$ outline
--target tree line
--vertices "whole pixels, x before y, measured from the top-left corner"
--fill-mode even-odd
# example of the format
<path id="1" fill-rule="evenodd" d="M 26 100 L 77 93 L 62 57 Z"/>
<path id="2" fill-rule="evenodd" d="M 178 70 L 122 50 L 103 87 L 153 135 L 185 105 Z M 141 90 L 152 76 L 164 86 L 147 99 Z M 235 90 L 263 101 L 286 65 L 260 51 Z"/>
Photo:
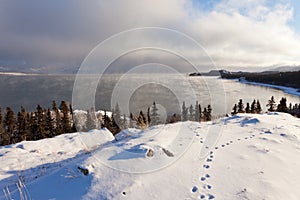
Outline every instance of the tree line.
<path id="1" fill-rule="evenodd" d="M 160 124 L 171 123 L 182 121 L 194 121 L 198 122 L 205 121 L 210 121 L 212 118 L 212 107 L 209 105 L 202 110 L 201 106 L 197 101 L 194 106 L 192 104 L 187 108 L 184 101 L 182 105 L 182 110 L 180 114 L 176 113 L 169 115 L 163 122 L 159 114 L 157 106 L 155 100 L 152 105 L 148 107 L 147 111 L 139 110 L 141 111 L 137 114 L 130 113 L 130 116 L 122 115 L 118 103 L 112 111 L 111 118 L 105 113 L 103 117 L 103 121 L 101 126 L 106 128 L 111 131 L 114 135 L 120 132 L 121 130 L 129 128 L 138 128 L 142 129 Z M 92 123 L 94 128 L 96 126 Z M 92 117 L 87 117 L 90 119 Z"/>
<path id="2" fill-rule="evenodd" d="M 17 143 L 25 140 L 30 141 L 41 140 L 39 139 L 50 138 L 62 134 L 76 132 L 76 128 L 73 122 L 73 115 L 72 106 L 64 101 L 63 100 L 58 108 L 55 100 L 52 103 L 52 109 L 48 108 L 47 109 L 43 108 L 39 105 L 37 105 L 36 111 L 27 112 L 25 108 L 22 106 L 20 111 L 16 115 L 10 107 L 7 107 L 4 114 L 2 114 L 2 110 L 0 107 L 0 146 Z"/>
<path id="3" fill-rule="evenodd" d="M 268 111 L 271 112 L 276 112 L 274 111 L 288 113 L 296 117 L 300 118 L 300 104 L 295 104 L 289 103 L 289 106 L 285 97 L 282 97 L 278 105 L 276 102 L 274 96 L 272 96 L 268 101 L 268 103 L 266 105 Z M 240 99 L 238 103 L 234 105 L 231 114 L 234 115 L 238 113 L 258 113 L 258 114 L 262 112 L 262 109 L 259 100 L 253 100 L 252 104 L 246 103 L 246 108 L 245 106 L 242 99 Z"/>
<path id="4" fill-rule="evenodd" d="M 127 128 L 138 128 L 142 129 L 159 124 L 170 123 L 174 123 L 180 121 L 187 121 L 187 120 L 200 122 L 203 121 L 210 121 L 212 118 L 211 114 L 212 110 L 211 106 L 209 105 L 202 110 L 201 105 L 197 102 L 187 108 L 184 101 L 182 105 L 182 111 L 180 114 L 176 113 L 167 117 L 164 122 L 159 113 L 159 111 L 155 102 L 145 111 L 142 110 L 137 114 L 130 113 L 129 118 L 124 114 L 122 114 L 118 104 L 112 109 L 110 114 L 104 110 L 104 114 L 96 113 L 95 109 L 91 108 L 84 112 L 84 116 L 80 116 L 80 113 L 74 113 L 71 105 L 63 100 L 58 108 L 55 101 L 52 101 L 52 108 L 43 108 L 38 104 L 35 111 L 31 111 L 29 112 L 22 106 L 20 111 L 16 115 L 10 107 L 7 107 L 3 114 L 0 107 L 0 146 L 2 146 L 17 143 L 23 141 L 33 141 L 47 138 L 51 138 L 64 133 L 71 133 L 79 131 L 88 131 L 94 129 L 106 128 L 111 131 L 114 135 Z"/>

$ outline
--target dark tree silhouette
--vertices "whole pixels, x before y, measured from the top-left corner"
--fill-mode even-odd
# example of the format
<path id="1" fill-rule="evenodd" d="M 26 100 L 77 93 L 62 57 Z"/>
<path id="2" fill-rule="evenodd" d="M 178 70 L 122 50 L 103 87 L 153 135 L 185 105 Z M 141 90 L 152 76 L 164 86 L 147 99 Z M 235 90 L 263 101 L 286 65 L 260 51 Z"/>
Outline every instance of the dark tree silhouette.
<path id="1" fill-rule="evenodd" d="M 237 106 L 238 110 L 237 112 L 240 113 L 244 113 L 245 112 L 244 107 L 244 105 L 242 99 L 240 99 Z"/>
<path id="2" fill-rule="evenodd" d="M 59 135 L 63 133 L 63 129 L 62 125 L 60 112 L 57 107 L 56 104 L 57 103 L 53 100 L 52 104 L 52 108 L 55 114 L 55 135 Z"/>
<path id="3" fill-rule="evenodd" d="M 159 124 L 159 119 L 158 110 L 156 106 L 156 104 L 154 101 L 152 107 L 151 105 L 151 110 L 150 117 L 151 121 L 150 125 L 153 126 Z"/>
<path id="4" fill-rule="evenodd" d="M 60 109 L 62 113 L 61 122 L 62 127 L 63 131 L 63 133 L 70 133 L 71 131 L 70 113 L 69 107 L 65 101 L 61 101 Z"/>
<path id="5" fill-rule="evenodd" d="M 256 113 L 257 109 L 257 104 L 255 99 L 254 99 L 251 105 L 250 112 L 252 113 Z"/>
<path id="6" fill-rule="evenodd" d="M 265 106 L 269 107 L 268 110 L 268 111 L 273 112 L 275 111 L 276 103 L 273 95 L 269 101 L 268 99 L 268 104 Z"/>
<path id="7" fill-rule="evenodd" d="M 182 107 L 182 112 L 181 117 L 182 115 L 182 121 L 187 121 L 188 119 L 188 110 L 185 105 L 185 102 L 183 102 Z"/>
<path id="8" fill-rule="evenodd" d="M 250 109 L 250 104 L 247 102 L 245 110 L 246 113 L 250 113 L 251 112 Z"/>
<path id="9" fill-rule="evenodd" d="M 279 112 L 283 112 L 287 113 L 288 111 L 287 103 L 287 99 L 283 97 L 282 98 L 280 101 L 280 102 L 277 107 L 277 111 Z"/>
<path id="10" fill-rule="evenodd" d="M 6 114 L 4 120 L 5 133 L 4 137 L 4 141 L 5 145 L 8 144 L 12 144 L 17 142 L 15 138 L 16 132 L 16 119 L 14 113 L 9 106 L 8 108 L 7 106 L 6 110 Z"/>
<path id="11" fill-rule="evenodd" d="M 257 100 L 256 113 L 258 113 L 258 114 L 262 112 L 262 110 L 261 105 L 259 100 Z"/>
<path id="12" fill-rule="evenodd" d="M 195 117 L 195 111 L 192 105 L 190 105 L 189 110 L 189 119 L 190 121 L 194 121 Z"/>
<path id="13" fill-rule="evenodd" d="M 237 109 L 237 104 L 235 104 L 233 108 L 233 111 L 231 113 L 232 115 L 236 115 L 238 112 L 237 111 L 238 107 Z"/>

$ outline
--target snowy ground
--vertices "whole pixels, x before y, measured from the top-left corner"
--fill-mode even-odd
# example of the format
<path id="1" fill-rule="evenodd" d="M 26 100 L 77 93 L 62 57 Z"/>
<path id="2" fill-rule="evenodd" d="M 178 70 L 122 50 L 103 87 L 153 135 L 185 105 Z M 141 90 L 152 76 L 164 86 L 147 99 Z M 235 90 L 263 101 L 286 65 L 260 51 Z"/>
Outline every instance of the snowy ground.
<path id="1" fill-rule="evenodd" d="M 238 80 L 238 82 L 247 84 L 260 86 L 273 88 L 281 90 L 285 92 L 286 93 L 298 96 L 300 97 L 300 93 L 299 89 L 288 87 L 276 85 L 268 84 L 264 83 L 252 82 L 246 80 L 242 80 L 236 79 L 237 82 Z"/>
<path id="2" fill-rule="evenodd" d="M 55 138 L 32 142 L 24 142 L 0 148 L 0 199 L 149 199 L 201 199 L 242 200 L 247 199 L 254 200 L 261 199 L 280 200 L 284 199 L 299 200 L 300 193 L 300 120 L 286 114 L 271 113 L 258 115 L 244 114 L 227 118 L 214 122 L 202 123 L 188 122 L 156 126 L 143 131 L 135 129 L 126 130 L 118 135 L 116 142 L 108 130 L 93 131 L 86 133 L 78 133 L 62 135 Z M 85 176 L 77 167 L 88 170 L 89 174 Z"/>

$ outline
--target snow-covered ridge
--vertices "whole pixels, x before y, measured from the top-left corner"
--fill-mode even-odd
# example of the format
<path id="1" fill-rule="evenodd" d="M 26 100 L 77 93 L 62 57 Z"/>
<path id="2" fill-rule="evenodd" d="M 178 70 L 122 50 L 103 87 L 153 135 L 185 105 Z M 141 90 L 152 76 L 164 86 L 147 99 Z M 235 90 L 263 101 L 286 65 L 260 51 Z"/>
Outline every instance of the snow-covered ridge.
<path id="1" fill-rule="evenodd" d="M 242 200 L 247 199 L 298 200 L 300 195 L 299 189 L 300 185 L 300 120 L 284 113 L 269 113 L 267 114 L 242 114 L 207 123 L 181 122 L 175 124 L 161 125 L 142 130 L 134 129 L 125 130 L 116 136 L 117 140 L 105 129 L 87 132 L 62 135 L 49 139 L 33 142 L 24 142 L 0 148 L 0 199 L 20 199 L 20 196 L 35 199 L 160 199 L 203 199 Z M 211 134 L 210 130 L 221 126 L 220 137 L 214 137 L 216 142 L 208 143 Z M 204 148 L 208 152 L 203 158 L 200 153 Z M 80 169 L 84 169 L 87 175 Z"/>

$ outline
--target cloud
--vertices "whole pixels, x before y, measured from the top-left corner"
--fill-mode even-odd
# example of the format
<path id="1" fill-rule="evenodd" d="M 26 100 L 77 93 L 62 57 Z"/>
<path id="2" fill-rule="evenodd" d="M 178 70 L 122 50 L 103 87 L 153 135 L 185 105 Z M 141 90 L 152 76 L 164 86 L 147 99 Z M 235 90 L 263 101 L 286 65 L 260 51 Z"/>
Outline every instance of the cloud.
<path id="1" fill-rule="evenodd" d="M 63 67 L 78 68 L 85 57 L 98 43 L 121 31 L 134 28 L 151 26 L 164 27 L 177 30 L 187 34 L 203 45 L 216 64 L 220 66 L 259 66 L 300 64 L 298 53 L 300 49 L 300 37 L 288 23 L 293 20 L 294 12 L 292 5 L 287 1 L 281 0 L 271 3 L 265 0 L 247 0 L 243 1 L 233 0 L 222 0 L 210 5 L 210 9 L 202 9 L 202 0 L 197 3 L 201 6 L 195 6 L 196 1 L 180 0 L 164 0 L 150 1 L 132 0 L 128 1 L 116 0 L 91 0 L 87 2 L 76 0 L 47 0 L 43 1 L 35 0 L 20 1 L 14 0 L 1 0 L 0 5 L 0 65 L 36 67 L 35 66 L 57 69 L 52 67 Z M 188 53 L 195 54 L 191 48 Z M 197 64 L 201 65 L 201 58 Z"/>

